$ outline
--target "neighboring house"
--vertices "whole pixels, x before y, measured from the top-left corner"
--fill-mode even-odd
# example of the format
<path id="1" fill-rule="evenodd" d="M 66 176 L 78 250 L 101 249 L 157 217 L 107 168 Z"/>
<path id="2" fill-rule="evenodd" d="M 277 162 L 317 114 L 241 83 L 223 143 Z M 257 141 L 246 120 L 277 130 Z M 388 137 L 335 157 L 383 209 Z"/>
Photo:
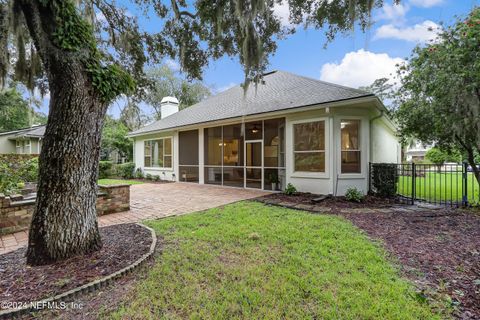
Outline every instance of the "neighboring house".
<path id="1" fill-rule="evenodd" d="M 416 162 L 425 160 L 425 156 L 428 150 L 432 148 L 432 146 L 428 145 L 425 144 L 417 140 L 412 140 L 408 145 L 404 152 L 405 156 L 405 160 L 408 162 Z"/>
<path id="2" fill-rule="evenodd" d="M 162 104 L 162 119 L 130 133 L 129 137 L 134 138 L 134 159 L 136 167 L 151 175 L 159 175 L 161 179 L 267 190 L 282 190 L 290 182 L 300 191 L 322 194 L 332 194 L 343 195 L 348 187 L 356 187 L 364 192 L 368 191 L 368 176 L 369 162 L 387 162 L 396 163 L 401 160 L 401 148 L 397 138 L 394 125 L 386 116 L 386 109 L 380 100 L 372 94 L 363 91 L 312 79 L 282 71 L 276 71 L 265 74 L 257 89 L 252 85 L 245 96 L 241 86 L 235 87 L 178 112 L 178 101 L 171 97 L 164 98 Z"/>
<path id="3" fill-rule="evenodd" d="M 38 125 L 27 128 L 6 132 L 0 133 L 0 154 L 9 154 L 13 153 L 20 154 L 39 154 L 41 150 L 42 143 L 42 139 L 45 132 L 45 125 Z"/>

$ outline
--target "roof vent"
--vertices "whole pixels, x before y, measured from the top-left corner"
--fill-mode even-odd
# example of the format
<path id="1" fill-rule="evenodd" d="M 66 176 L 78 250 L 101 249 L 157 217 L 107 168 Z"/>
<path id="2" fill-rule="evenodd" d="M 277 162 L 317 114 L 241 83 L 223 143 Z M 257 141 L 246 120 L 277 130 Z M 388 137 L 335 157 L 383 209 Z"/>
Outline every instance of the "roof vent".
<path id="1" fill-rule="evenodd" d="M 161 101 L 161 119 L 163 119 L 179 111 L 179 102 L 177 98 L 169 96 L 165 96 Z"/>

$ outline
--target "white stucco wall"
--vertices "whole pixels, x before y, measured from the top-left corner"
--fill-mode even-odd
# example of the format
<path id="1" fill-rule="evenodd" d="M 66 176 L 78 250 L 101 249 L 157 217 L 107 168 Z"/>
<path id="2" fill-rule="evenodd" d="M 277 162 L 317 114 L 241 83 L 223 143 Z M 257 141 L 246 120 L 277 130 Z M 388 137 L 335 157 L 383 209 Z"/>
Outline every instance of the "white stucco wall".
<path id="1" fill-rule="evenodd" d="M 163 180 L 167 180 L 172 181 L 178 178 L 177 172 L 178 172 L 178 131 L 170 131 L 166 132 L 143 136 L 135 138 L 134 143 L 134 161 L 137 168 L 141 168 L 144 174 L 158 175 Z M 172 137 L 173 163 L 173 167 L 171 168 L 149 167 L 145 167 L 144 160 L 144 142 L 148 140 L 154 140 L 162 137 Z"/>
<path id="2" fill-rule="evenodd" d="M 370 136 L 371 144 L 371 162 L 376 163 L 401 163 L 401 146 L 398 138 L 395 133 L 387 124 L 385 118 L 380 118 L 372 121 L 372 127 Z"/>

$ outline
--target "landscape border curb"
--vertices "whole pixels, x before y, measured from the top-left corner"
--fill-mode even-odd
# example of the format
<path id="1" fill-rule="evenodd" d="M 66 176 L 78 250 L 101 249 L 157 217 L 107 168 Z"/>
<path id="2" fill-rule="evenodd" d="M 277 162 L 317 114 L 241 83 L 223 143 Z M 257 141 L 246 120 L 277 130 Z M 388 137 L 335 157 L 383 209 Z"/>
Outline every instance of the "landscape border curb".
<path id="1" fill-rule="evenodd" d="M 152 236 L 152 242 L 148 252 L 131 264 L 115 272 L 100 279 L 88 283 L 60 294 L 44 299 L 30 302 L 29 305 L 18 309 L 12 309 L 0 310 L 0 319 L 11 319 L 18 316 L 26 314 L 40 309 L 33 307 L 35 306 L 52 304 L 53 303 L 63 301 L 68 301 L 78 296 L 88 292 L 94 292 L 111 284 L 113 280 L 117 279 L 131 272 L 140 266 L 148 259 L 152 257 L 157 243 L 157 239 L 155 231 L 151 228 L 141 223 L 135 223 L 138 225 L 150 231 Z"/>

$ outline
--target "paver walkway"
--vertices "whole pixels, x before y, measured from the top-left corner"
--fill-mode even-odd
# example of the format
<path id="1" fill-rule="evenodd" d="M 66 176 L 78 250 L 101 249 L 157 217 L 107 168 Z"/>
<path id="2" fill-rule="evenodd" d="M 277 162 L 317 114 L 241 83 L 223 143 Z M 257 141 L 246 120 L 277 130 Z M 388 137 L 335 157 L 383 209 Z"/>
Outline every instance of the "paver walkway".
<path id="1" fill-rule="evenodd" d="M 258 197 L 267 194 L 267 192 L 257 190 L 233 188 L 208 185 L 202 185 L 177 182 L 179 183 L 151 184 L 148 183 L 131 186 L 130 211 L 106 215 L 99 217 L 99 223 L 100 227 L 124 223 L 137 222 L 148 219 L 154 219 L 184 214 L 216 207 L 238 201 Z M 0 237 L 0 254 L 12 251 L 26 245 L 28 240 L 28 235 L 27 231 L 22 231 Z"/>

